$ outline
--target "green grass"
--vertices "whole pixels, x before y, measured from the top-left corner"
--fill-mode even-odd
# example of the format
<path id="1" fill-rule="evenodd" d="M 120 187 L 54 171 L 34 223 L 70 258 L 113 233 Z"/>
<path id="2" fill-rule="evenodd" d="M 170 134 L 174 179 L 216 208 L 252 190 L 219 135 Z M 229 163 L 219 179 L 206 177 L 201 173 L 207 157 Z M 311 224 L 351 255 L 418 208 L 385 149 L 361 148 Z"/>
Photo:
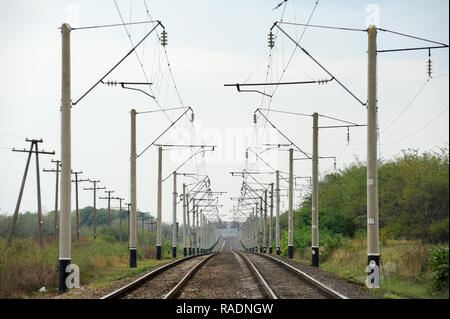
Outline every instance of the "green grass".
<path id="1" fill-rule="evenodd" d="M 381 250 L 382 261 L 380 279 L 380 289 L 369 289 L 369 292 L 380 298 L 416 298 L 420 299 L 441 298 L 449 298 L 448 287 L 444 291 L 436 292 L 431 289 L 431 273 L 426 263 L 431 245 L 423 244 L 417 241 L 408 241 L 384 240 Z M 365 238 L 347 240 L 343 247 L 338 248 L 333 251 L 328 260 L 321 262 L 320 268 L 333 273 L 352 282 L 364 285 L 366 277 L 365 270 L 367 259 L 365 247 Z"/>
<path id="2" fill-rule="evenodd" d="M 0 288 L 0 298 L 24 298 L 42 295 L 36 291 L 45 285 L 47 291 L 56 292 L 58 273 L 58 244 L 49 238 L 41 248 L 34 239 L 14 239 L 11 246 L 7 247 L 4 239 L 0 238 Z M 128 242 L 118 242 L 106 236 L 99 236 L 96 240 L 90 239 L 83 239 L 78 242 L 73 242 L 71 252 L 71 262 L 79 266 L 80 270 L 80 285 L 85 286 L 100 287 L 107 286 L 109 282 L 120 279 L 133 276 L 156 267 L 161 264 L 172 260 L 168 242 L 164 243 L 162 260 L 155 260 L 155 247 L 149 245 L 142 247 L 138 247 L 138 267 L 129 269 L 129 255 Z M 182 249 L 177 249 L 178 258 L 182 257 Z"/>

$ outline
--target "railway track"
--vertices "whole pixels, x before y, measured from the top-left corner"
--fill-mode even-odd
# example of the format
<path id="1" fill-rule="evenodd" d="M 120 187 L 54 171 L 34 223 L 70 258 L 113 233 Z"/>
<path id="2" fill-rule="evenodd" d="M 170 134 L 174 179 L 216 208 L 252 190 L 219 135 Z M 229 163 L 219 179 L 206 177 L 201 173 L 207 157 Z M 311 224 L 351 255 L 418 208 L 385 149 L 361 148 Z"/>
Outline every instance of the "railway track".
<path id="1" fill-rule="evenodd" d="M 166 299 L 185 298 L 189 299 L 201 297 L 205 298 L 219 298 L 284 299 L 348 299 L 347 297 L 327 286 L 305 273 L 281 260 L 265 254 L 245 252 L 240 251 L 237 242 L 232 240 L 222 240 L 216 252 L 186 257 L 172 262 L 150 272 L 130 283 L 100 298 L 103 299 Z"/>
<path id="2" fill-rule="evenodd" d="M 222 251 L 226 242 L 223 241 L 216 252 L 209 253 L 182 258 L 162 266 L 150 272 L 130 283 L 108 294 L 101 297 L 100 299 L 137 299 L 141 298 L 152 299 L 168 299 L 175 298 L 183 287 L 200 268 L 211 258 L 212 258 Z"/>
<path id="3" fill-rule="evenodd" d="M 348 299 L 347 297 L 315 279 L 307 274 L 288 264 L 281 260 L 265 254 L 245 252 L 245 253 L 235 250 L 232 252 L 241 257 L 245 262 L 254 275 L 266 297 L 272 299 Z"/>

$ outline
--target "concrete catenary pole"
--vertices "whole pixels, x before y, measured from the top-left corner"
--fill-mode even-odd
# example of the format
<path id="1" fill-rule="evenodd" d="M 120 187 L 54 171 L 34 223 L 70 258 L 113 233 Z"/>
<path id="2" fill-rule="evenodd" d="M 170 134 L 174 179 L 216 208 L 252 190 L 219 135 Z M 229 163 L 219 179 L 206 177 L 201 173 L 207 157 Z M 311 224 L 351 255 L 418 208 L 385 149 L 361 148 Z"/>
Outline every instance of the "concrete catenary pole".
<path id="1" fill-rule="evenodd" d="M 252 221 L 252 237 L 253 241 L 252 246 L 252 251 L 256 251 L 256 231 L 255 227 L 256 227 L 255 208 L 253 206 L 252 211 L 251 217 Z"/>
<path id="2" fill-rule="evenodd" d="M 259 208 L 260 212 L 259 225 L 259 240 L 260 250 L 259 248 L 260 253 L 263 253 L 264 249 L 263 245 L 263 217 L 264 219 L 263 213 L 264 209 L 263 208 L 263 198 L 264 197 L 260 196 L 260 204 Z"/>
<path id="3" fill-rule="evenodd" d="M 203 235 L 202 226 L 202 221 L 203 211 L 201 208 L 200 213 L 200 215 L 198 215 L 198 220 L 197 222 L 199 226 L 198 228 L 199 230 L 198 239 L 197 250 L 197 254 L 200 254 L 202 249 L 201 250 L 202 238 L 202 233 Z"/>
<path id="4" fill-rule="evenodd" d="M 173 174 L 173 215 L 172 236 L 172 257 L 176 259 L 177 239 L 176 233 L 177 229 L 176 224 L 177 213 L 176 209 L 177 209 L 177 182 L 176 178 L 177 174 L 176 170 Z"/>
<path id="5" fill-rule="evenodd" d="M 162 218 L 162 148 L 160 145 L 158 148 L 158 170 L 157 193 L 157 222 L 156 245 L 156 259 L 159 260 L 161 259 L 161 243 L 162 235 L 161 228 L 162 222 L 161 224 Z"/>
<path id="6" fill-rule="evenodd" d="M 256 239 L 255 252 L 258 252 L 259 248 L 259 227 L 258 220 L 259 222 L 258 213 L 258 204 L 256 201 L 255 208 L 255 235 Z"/>
<path id="7" fill-rule="evenodd" d="M 129 223 L 129 239 L 130 261 L 130 267 L 132 268 L 137 267 L 137 248 L 136 209 L 137 205 L 136 200 L 137 200 L 136 191 L 136 129 L 136 110 L 132 108 L 131 113 L 131 130 L 130 134 L 131 138 L 130 145 L 130 200 Z"/>
<path id="8" fill-rule="evenodd" d="M 276 173 L 276 223 L 275 227 L 276 247 L 276 254 L 279 255 L 281 254 L 280 245 L 280 195 L 279 174 L 279 170 L 277 170 Z"/>
<path id="9" fill-rule="evenodd" d="M 312 164 L 312 266 L 317 267 L 319 266 L 319 247 L 318 212 L 319 208 L 318 203 L 318 167 L 319 163 L 318 156 L 318 113 L 313 113 L 313 141 Z"/>
<path id="10" fill-rule="evenodd" d="M 266 253 L 267 249 L 267 207 L 267 190 L 265 190 L 264 193 L 264 209 L 263 228 L 263 252 Z"/>
<path id="11" fill-rule="evenodd" d="M 288 196 L 289 196 L 288 200 L 289 204 L 288 219 L 288 257 L 292 259 L 293 257 L 293 150 L 291 147 L 289 150 L 289 192 Z"/>
<path id="12" fill-rule="evenodd" d="M 187 233 L 186 216 L 186 202 L 187 204 L 186 197 L 186 186 L 184 182 L 183 185 L 183 254 L 185 258 L 187 255 L 187 246 L 186 237 Z"/>
<path id="13" fill-rule="evenodd" d="M 377 47 L 376 42 L 377 30 L 375 26 L 371 25 L 368 30 L 368 92 L 367 115 L 367 243 L 368 265 L 370 269 L 367 276 L 372 278 L 368 284 L 372 287 L 379 288 L 379 272 L 375 268 L 379 269 L 380 263 L 379 230 L 378 203 L 377 161 L 377 98 L 376 93 L 377 87 L 377 83 L 376 66 L 377 68 L 376 53 Z"/>
<path id="14" fill-rule="evenodd" d="M 269 254 L 272 254 L 273 252 L 273 206 L 274 200 L 273 202 L 274 192 L 274 185 L 275 184 L 271 183 L 270 188 L 270 209 L 269 228 Z"/>
<path id="15" fill-rule="evenodd" d="M 71 263 L 71 81 L 70 58 L 70 35 L 71 29 L 69 24 L 65 23 L 61 26 L 62 38 L 62 87 L 61 110 L 61 201 L 59 244 L 59 280 L 58 289 L 59 293 L 65 292 L 67 288 L 66 283 L 66 279 L 69 274 L 66 269 Z"/>
<path id="16" fill-rule="evenodd" d="M 189 212 L 190 214 L 189 205 L 189 195 L 187 195 L 187 231 L 188 249 L 188 255 L 191 256 L 192 254 L 192 245 L 191 232 L 190 221 L 190 217 Z M 195 199 L 193 199 L 194 205 L 195 203 Z"/>
<path id="17" fill-rule="evenodd" d="M 192 210 L 192 233 L 191 231 L 192 239 L 192 254 L 195 255 L 195 239 L 196 229 L 195 225 L 196 215 L 195 217 L 196 209 L 195 201 L 194 199 L 194 204 Z"/>
<path id="18" fill-rule="evenodd" d="M 199 254 L 199 250 L 200 238 L 199 218 L 200 217 L 199 212 L 199 210 L 197 206 L 196 215 L 197 213 L 196 220 L 196 251 L 197 255 Z M 200 213 L 201 215 L 201 210 Z"/>

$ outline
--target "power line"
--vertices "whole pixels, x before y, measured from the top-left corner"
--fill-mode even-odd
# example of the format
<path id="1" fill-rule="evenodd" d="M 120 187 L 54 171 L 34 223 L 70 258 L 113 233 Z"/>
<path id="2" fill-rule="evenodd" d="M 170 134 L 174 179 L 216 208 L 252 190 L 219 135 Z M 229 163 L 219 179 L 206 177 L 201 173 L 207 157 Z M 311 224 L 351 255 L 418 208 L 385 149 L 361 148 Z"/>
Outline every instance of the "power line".
<path id="1" fill-rule="evenodd" d="M 391 33 L 402 36 L 419 40 L 436 44 L 448 47 L 448 44 L 443 43 L 427 39 L 411 35 L 406 34 L 391 30 L 381 28 L 377 28 L 377 30 L 378 30 Z"/>
<path id="2" fill-rule="evenodd" d="M 332 74 L 322 65 L 307 51 L 296 41 L 277 24 L 276 22 L 272 28 L 276 26 L 279 29 L 297 46 L 311 59 L 324 71 L 329 75 L 334 78 L 336 82 L 354 98 L 358 101 L 361 105 L 366 106 L 366 103 L 363 102 L 351 91 L 342 83 Z"/>
<path id="3" fill-rule="evenodd" d="M 389 145 L 397 143 L 407 139 L 415 135 L 427 127 L 435 121 L 446 112 L 450 109 L 448 107 L 442 111 L 435 117 L 420 128 L 407 136 L 398 140 L 387 143 L 382 144 L 380 145 L 386 146 L 384 145 Z"/>
<path id="4" fill-rule="evenodd" d="M 280 21 L 279 23 L 288 25 L 307 26 L 305 27 L 322 28 L 331 29 L 347 31 L 352 31 L 367 32 L 367 29 L 359 29 L 355 28 L 339 27 L 332 26 L 318 25 L 313 25 L 308 23 L 306 24 L 299 23 L 287 22 Z"/>
<path id="5" fill-rule="evenodd" d="M 417 98 L 429 82 L 429 78 L 427 78 L 425 82 L 412 99 L 392 122 L 385 127 L 381 132 L 382 133 L 389 129 L 403 114 L 413 103 Z"/>
<path id="6" fill-rule="evenodd" d="M 110 24 L 93 26 L 75 27 L 71 27 L 71 30 L 75 30 L 92 29 L 109 27 L 113 27 L 122 26 L 123 24 L 123 23 L 121 24 Z M 159 21 L 142 21 L 138 22 L 134 22 L 126 23 L 126 25 L 131 25 L 144 24 L 157 22 Z M 61 27 L 58 28 L 61 29 Z"/>

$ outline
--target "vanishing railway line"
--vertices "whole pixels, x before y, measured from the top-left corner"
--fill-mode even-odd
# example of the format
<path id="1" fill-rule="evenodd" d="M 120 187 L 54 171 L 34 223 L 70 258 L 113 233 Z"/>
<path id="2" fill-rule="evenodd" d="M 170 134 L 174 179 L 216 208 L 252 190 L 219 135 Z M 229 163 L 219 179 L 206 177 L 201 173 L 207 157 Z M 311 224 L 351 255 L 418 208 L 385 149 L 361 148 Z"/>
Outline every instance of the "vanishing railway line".
<path id="1" fill-rule="evenodd" d="M 279 259 L 267 255 L 256 253 L 243 253 L 235 250 L 235 253 L 245 260 L 248 266 L 253 272 L 265 293 L 271 299 L 322 299 L 326 298 L 341 299 L 348 299 L 348 298 L 303 272 Z"/>
<path id="2" fill-rule="evenodd" d="M 132 282 L 102 297 L 101 299 L 182 299 L 213 298 L 233 299 L 237 298 L 252 299 L 321 299 L 328 298 L 347 299 L 347 297 L 321 283 L 315 279 L 294 267 L 276 258 L 262 254 L 239 251 L 238 241 L 228 239 L 221 242 L 216 252 L 186 257 L 160 267 L 152 271 Z"/>
<path id="3" fill-rule="evenodd" d="M 217 252 L 195 255 L 183 258 L 160 267 L 150 272 L 130 283 L 100 298 L 102 299 L 169 299 L 174 297 L 183 286 L 202 265 L 209 259 L 215 256 L 222 248 L 225 243 L 223 241 Z"/>

